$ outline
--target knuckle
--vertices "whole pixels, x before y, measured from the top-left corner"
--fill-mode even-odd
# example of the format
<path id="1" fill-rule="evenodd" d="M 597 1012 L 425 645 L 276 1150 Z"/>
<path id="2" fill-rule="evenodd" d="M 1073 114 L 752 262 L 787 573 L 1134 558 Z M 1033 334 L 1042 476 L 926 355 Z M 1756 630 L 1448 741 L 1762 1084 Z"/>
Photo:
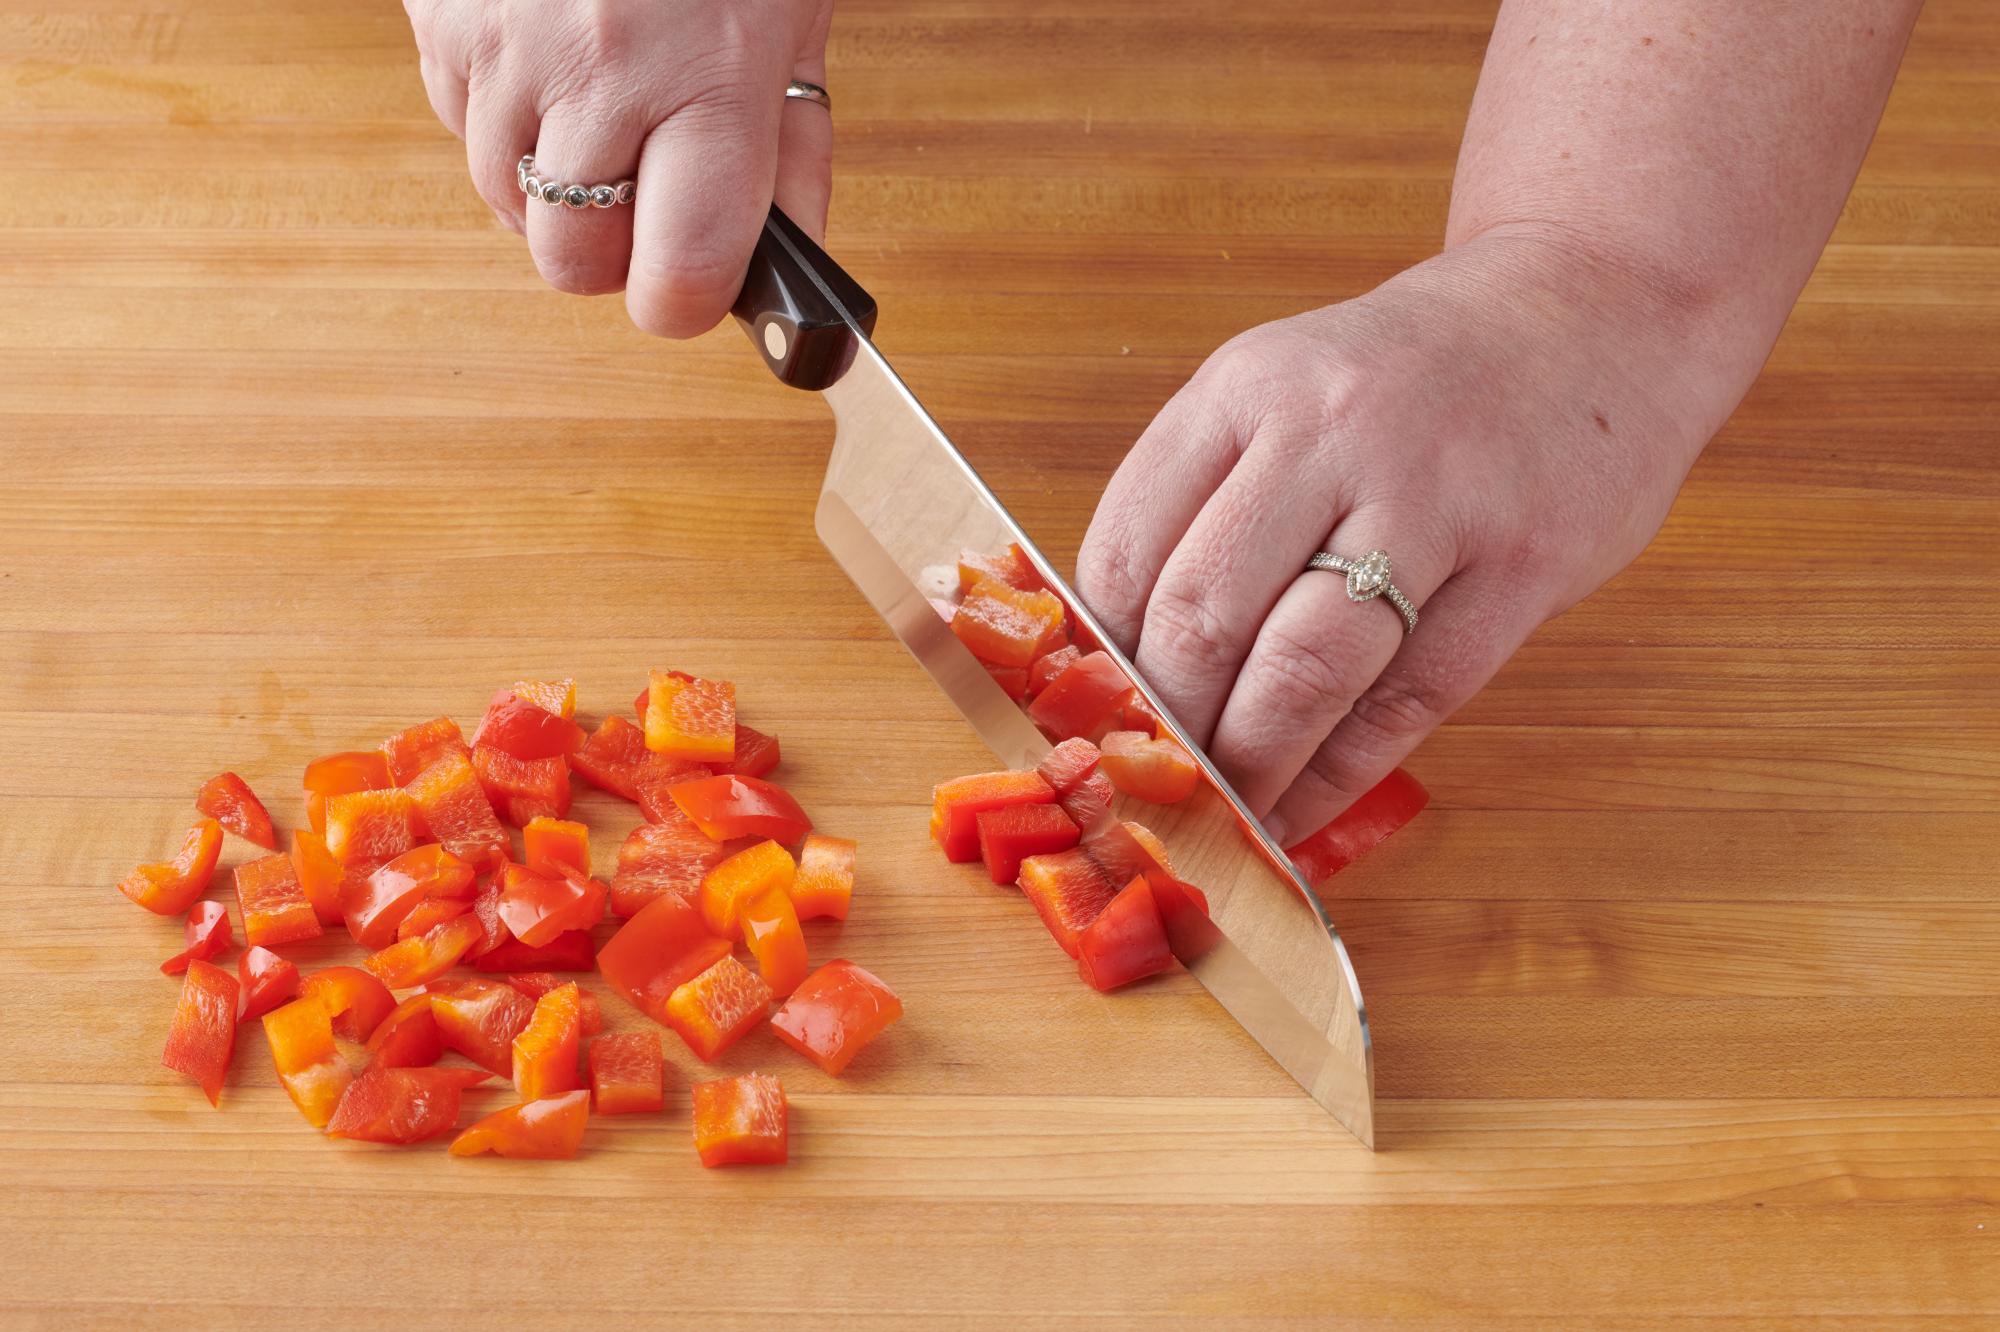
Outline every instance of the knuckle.
<path id="1" fill-rule="evenodd" d="M 1353 675 L 1353 663 L 1335 652 L 1311 643 L 1283 629 L 1266 626 L 1266 643 L 1258 661 L 1261 668 L 1260 691 L 1273 711 L 1290 720 L 1322 716 L 1331 710 L 1329 704 L 1349 694 Z"/>
<path id="2" fill-rule="evenodd" d="M 1147 590 L 1143 574 L 1136 564 L 1127 545 L 1116 538 L 1102 535 L 1094 529 L 1086 539 L 1078 555 L 1076 569 L 1078 593 L 1088 605 L 1102 617 L 1115 622 L 1114 628 L 1129 628 L 1144 600 Z"/>
<path id="3" fill-rule="evenodd" d="M 1155 590 L 1147 609 L 1141 636 L 1142 650 L 1151 661 L 1186 676 L 1209 676 L 1232 665 L 1230 647 L 1221 617 L 1198 595 L 1163 582 Z"/>
<path id="4" fill-rule="evenodd" d="M 623 265 L 604 253 L 579 253 L 566 249 L 557 249 L 552 252 L 536 252 L 535 261 L 539 273 L 551 286 L 566 293 L 580 295 L 600 295 L 619 290 L 624 284 Z"/>
<path id="5" fill-rule="evenodd" d="M 672 247 L 635 267 L 628 276 L 628 309 L 635 324 L 647 333 L 672 338 L 689 338 L 709 330 L 723 317 L 741 284 L 746 257 L 709 240 Z"/>
<path id="6" fill-rule="evenodd" d="M 1429 682 L 1399 677 L 1386 677 L 1379 680 L 1356 699 L 1347 719 L 1367 750 L 1375 751 L 1404 744 L 1422 735 L 1439 721 L 1450 705 L 1444 690 Z"/>

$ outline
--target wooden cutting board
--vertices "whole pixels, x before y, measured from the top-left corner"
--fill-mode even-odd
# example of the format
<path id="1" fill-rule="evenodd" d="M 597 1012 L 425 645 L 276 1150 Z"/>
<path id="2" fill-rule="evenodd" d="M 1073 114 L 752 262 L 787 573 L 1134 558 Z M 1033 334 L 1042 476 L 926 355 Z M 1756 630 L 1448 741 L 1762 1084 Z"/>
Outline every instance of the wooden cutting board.
<path id="1" fill-rule="evenodd" d="M 0 0 L 0 114 L 11 127 L 0 215 L 0 1190 L 0 1323 L 9 1326 L 881 1326 L 1646 1325 L 1678 1315 L 1765 1326 L 1811 1315 L 1872 1327 L 1990 1325 L 2000 1305 L 2000 355 L 2000 15 L 1981 0 L 1933 0 L 1848 215 L 1762 380 L 1700 466 L 1652 551 L 1594 600 L 1553 624 L 1413 761 L 1436 805 L 1331 893 L 1372 1004 L 1383 1151 L 1361 1152 L 1184 976 L 1109 998 L 1086 990 L 1020 900 L 936 859 L 923 831 L 929 786 L 988 758 L 818 549 L 808 517 L 831 424 L 818 401 L 773 386 L 732 329 L 677 347 L 631 331 L 616 300 L 556 296 L 482 207 L 425 102 L 403 17 L 392 3 Z M 909 1018 L 837 1085 L 760 1036 L 723 1063 L 782 1072 L 796 1104 L 795 1162 L 781 1171 L 702 1172 L 688 1143 L 685 1051 L 664 1117 L 599 1122 L 574 1163 L 516 1163 L 329 1143 L 298 1120 L 248 1031 L 219 1114 L 157 1061 L 178 985 L 154 971 L 176 932 L 114 894 L 119 875 L 173 846 L 199 780 L 234 767 L 294 824 L 301 764 L 444 711 L 470 723 L 496 683 L 574 673 L 593 716 L 624 707 L 652 665 L 733 677 L 750 720 L 783 736 L 786 777 L 824 828 L 860 839 L 865 870 L 852 920 L 811 943 L 879 970 L 907 999 Z M 882 301 L 881 342 L 1032 530 L 1067 560 L 1120 450 L 1209 350 L 1241 327 L 1360 292 L 1434 247 L 1491 4 L 954 0 L 842 3 L 832 55 L 840 140 L 834 250 Z M 605 865 L 633 812 L 595 793 L 579 800 Z"/>

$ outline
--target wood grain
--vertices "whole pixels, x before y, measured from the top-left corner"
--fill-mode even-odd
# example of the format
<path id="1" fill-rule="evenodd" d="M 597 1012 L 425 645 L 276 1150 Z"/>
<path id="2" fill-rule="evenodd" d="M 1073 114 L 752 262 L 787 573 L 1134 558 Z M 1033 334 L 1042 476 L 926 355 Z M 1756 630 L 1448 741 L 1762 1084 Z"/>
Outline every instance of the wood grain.
<path id="1" fill-rule="evenodd" d="M 817 547 L 809 517 L 831 429 L 818 402 L 774 388 L 731 330 L 673 348 L 634 333 L 616 302 L 551 294 L 465 181 L 462 148 L 432 121 L 397 7 L 286 0 L 0 0 L 0 113 L 13 128 L 0 219 L 0 717 L 0 1181 L 18 1201 L 0 1215 L 0 1326 L 67 1327 L 523 1325 L 880 1328 L 1281 1327 L 1992 1327 L 2000 1309 L 2000 451 L 2000 16 L 1980 0 L 1933 0 L 1842 224 L 1762 378 L 1703 460 L 1654 548 L 1602 593 L 1547 627 L 1415 760 L 1435 807 L 1329 892 L 1372 1003 L 1383 1151 L 1363 1154 L 1183 975 L 1110 998 L 1082 989 L 1017 896 L 937 863 L 923 830 L 929 784 L 986 756 Z M 536 1165 L 334 1145 L 301 1125 L 248 1031 L 219 1115 L 157 1062 L 176 985 L 153 972 L 174 931 L 110 891 L 123 870 L 170 847 L 199 779 L 234 767 L 292 824 L 300 765 L 442 711 L 470 722 L 495 682 L 574 672 L 589 714 L 622 708 L 652 665 L 734 677 L 749 719 L 784 736 L 787 780 L 825 827 L 862 840 L 863 882 L 852 921 L 812 932 L 814 954 L 861 958 L 904 993 L 910 1018 L 838 1084 L 758 1039 L 723 1063 L 781 1069 L 798 1107 L 794 1165 L 780 1172 L 701 1172 L 688 1148 L 684 1051 L 664 1117 L 599 1122 L 579 1161 Z M 882 345 L 1050 552 L 1067 559 L 1123 446 L 1212 347 L 1249 324 L 1362 292 L 1435 246 L 1492 0 L 1210 6 L 1149 0 L 843 0 L 830 56 L 841 107 L 833 248 L 883 301 Z M 633 812 L 593 793 L 578 800 L 605 862 Z M 324 940 L 296 950 L 309 965 L 353 955 Z"/>

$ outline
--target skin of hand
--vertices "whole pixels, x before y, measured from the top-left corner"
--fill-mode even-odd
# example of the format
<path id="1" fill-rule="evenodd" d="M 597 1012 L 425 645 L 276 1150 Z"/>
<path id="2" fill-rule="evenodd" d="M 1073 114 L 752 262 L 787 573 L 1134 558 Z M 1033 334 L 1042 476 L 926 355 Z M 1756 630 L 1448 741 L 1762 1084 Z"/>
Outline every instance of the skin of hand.
<path id="1" fill-rule="evenodd" d="M 1359 298 L 1247 331 L 1217 351 L 1144 433 L 1110 483 L 1078 556 L 1077 590 L 1282 845 L 1309 834 L 1362 794 L 1493 676 L 1537 625 L 1575 603 L 1634 558 L 1657 530 L 1690 466 L 1752 382 L 1831 231 L 1884 103 L 1921 0 L 1507 0 L 1496 24 L 1459 161 L 1444 252 Z M 1412 636 L 1388 602 L 1350 603 L 1340 574 L 1302 570 L 1319 549 L 1355 558 L 1379 547 L 1392 557 L 1392 582 L 1422 610 Z"/>
<path id="2" fill-rule="evenodd" d="M 825 85 L 824 50 L 832 0 L 406 0 L 430 102 L 444 124 L 465 141 L 473 182 L 504 225 L 526 237 L 540 274 L 561 291 L 592 295 L 623 289 L 632 320 L 648 333 L 692 337 L 717 324 L 734 300 L 768 208 L 774 200 L 816 239 L 823 233 L 830 190 L 831 120 L 825 107 L 783 97 L 790 79 Z M 636 176 L 638 195 L 632 206 L 579 210 L 528 202 L 517 186 L 516 164 L 531 152 L 541 178 L 593 185 Z"/>

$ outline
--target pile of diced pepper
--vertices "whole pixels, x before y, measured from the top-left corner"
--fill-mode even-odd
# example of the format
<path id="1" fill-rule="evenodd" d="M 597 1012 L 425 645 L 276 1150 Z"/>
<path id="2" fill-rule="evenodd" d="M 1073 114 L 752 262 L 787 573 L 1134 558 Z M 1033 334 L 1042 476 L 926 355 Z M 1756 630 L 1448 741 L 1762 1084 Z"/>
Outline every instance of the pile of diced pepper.
<path id="1" fill-rule="evenodd" d="M 412 726 L 369 750 L 333 754 L 306 766 L 303 784 L 308 827 L 296 829 L 284 854 L 266 806 L 235 773 L 223 773 L 199 789 L 196 822 L 174 860 L 135 868 L 119 889 L 156 914 L 185 917 L 185 949 L 161 968 L 185 978 L 162 1062 L 194 1080 L 217 1105 L 242 1022 L 260 1018 L 280 1082 L 306 1120 L 332 1137 L 406 1145 L 456 1129 L 462 1092 L 493 1077 L 511 1078 L 519 1102 L 475 1122 L 451 1140 L 452 1154 L 565 1159 L 579 1151 L 590 1116 L 661 1111 L 668 1065 L 657 1029 L 606 1032 L 597 995 L 561 974 L 596 970 L 614 993 L 678 1035 L 697 1059 L 710 1062 L 760 1026 L 834 1076 L 902 1013 L 900 1001 L 876 976 L 844 959 L 812 969 L 801 920 L 846 917 L 854 887 L 855 843 L 817 833 L 794 797 L 766 777 L 781 762 L 778 740 L 737 721 L 732 684 L 655 671 L 631 721 L 614 714 L 588 735 L 575 719 L 575 682 L 524 681 L 496 693 L 470 743 L 448 717 Z M 703 1165 L 784 1162 L 789 1152 L 787 1101 L 778 1077 L 752 1073 L 700 1082 L 691 1091 L 695 1146 Z M 645 819 L 625 839 L 609 884 L 592 878 L 588 826 L 569 820 L 572 775 L 637 804 Z M 234 945 L 227 907 L 206 899 L 227 831 L 271 853 L 234 867 L 245 945 L 234 974 L 213 962 Z M 359 966 L 330 966 L 306 976 L 277 950 L 343 926 L 368 953 Z M 623 920 L 598 947 L 606 914 Z"/>
<path id="2" fill-rule="evenodd" d="M 1164 843 L 1142 824 L 1111 817 L 1116 794 L 1160 805 L 1186 800 L 1201 783 L 1200 767 L 1107 652 L 1089 642 L 1021 548 L 1011 545 L 997 554 L 966 552 L 958 557 L 956 597 L 934 597 L 931 604 L 1009 698 L 1017 702 L 1054 746 L 1035 769 L 976 774 L 941 783 L 934 790 L 930 832 L 950 862 L 982 862 L 994 883 L 1018 885 L 1088 984 L 1105 992 L 1172 968 L 1167 921 L 1180 912 L 1209 910 L 1202 889 L 1179 879 Z M 1414 817 L 1428 802 L 1428 792 L 1399 768 L 1322 828 L 1286 851 L 1306 882 L 1318 887 Z"/>

